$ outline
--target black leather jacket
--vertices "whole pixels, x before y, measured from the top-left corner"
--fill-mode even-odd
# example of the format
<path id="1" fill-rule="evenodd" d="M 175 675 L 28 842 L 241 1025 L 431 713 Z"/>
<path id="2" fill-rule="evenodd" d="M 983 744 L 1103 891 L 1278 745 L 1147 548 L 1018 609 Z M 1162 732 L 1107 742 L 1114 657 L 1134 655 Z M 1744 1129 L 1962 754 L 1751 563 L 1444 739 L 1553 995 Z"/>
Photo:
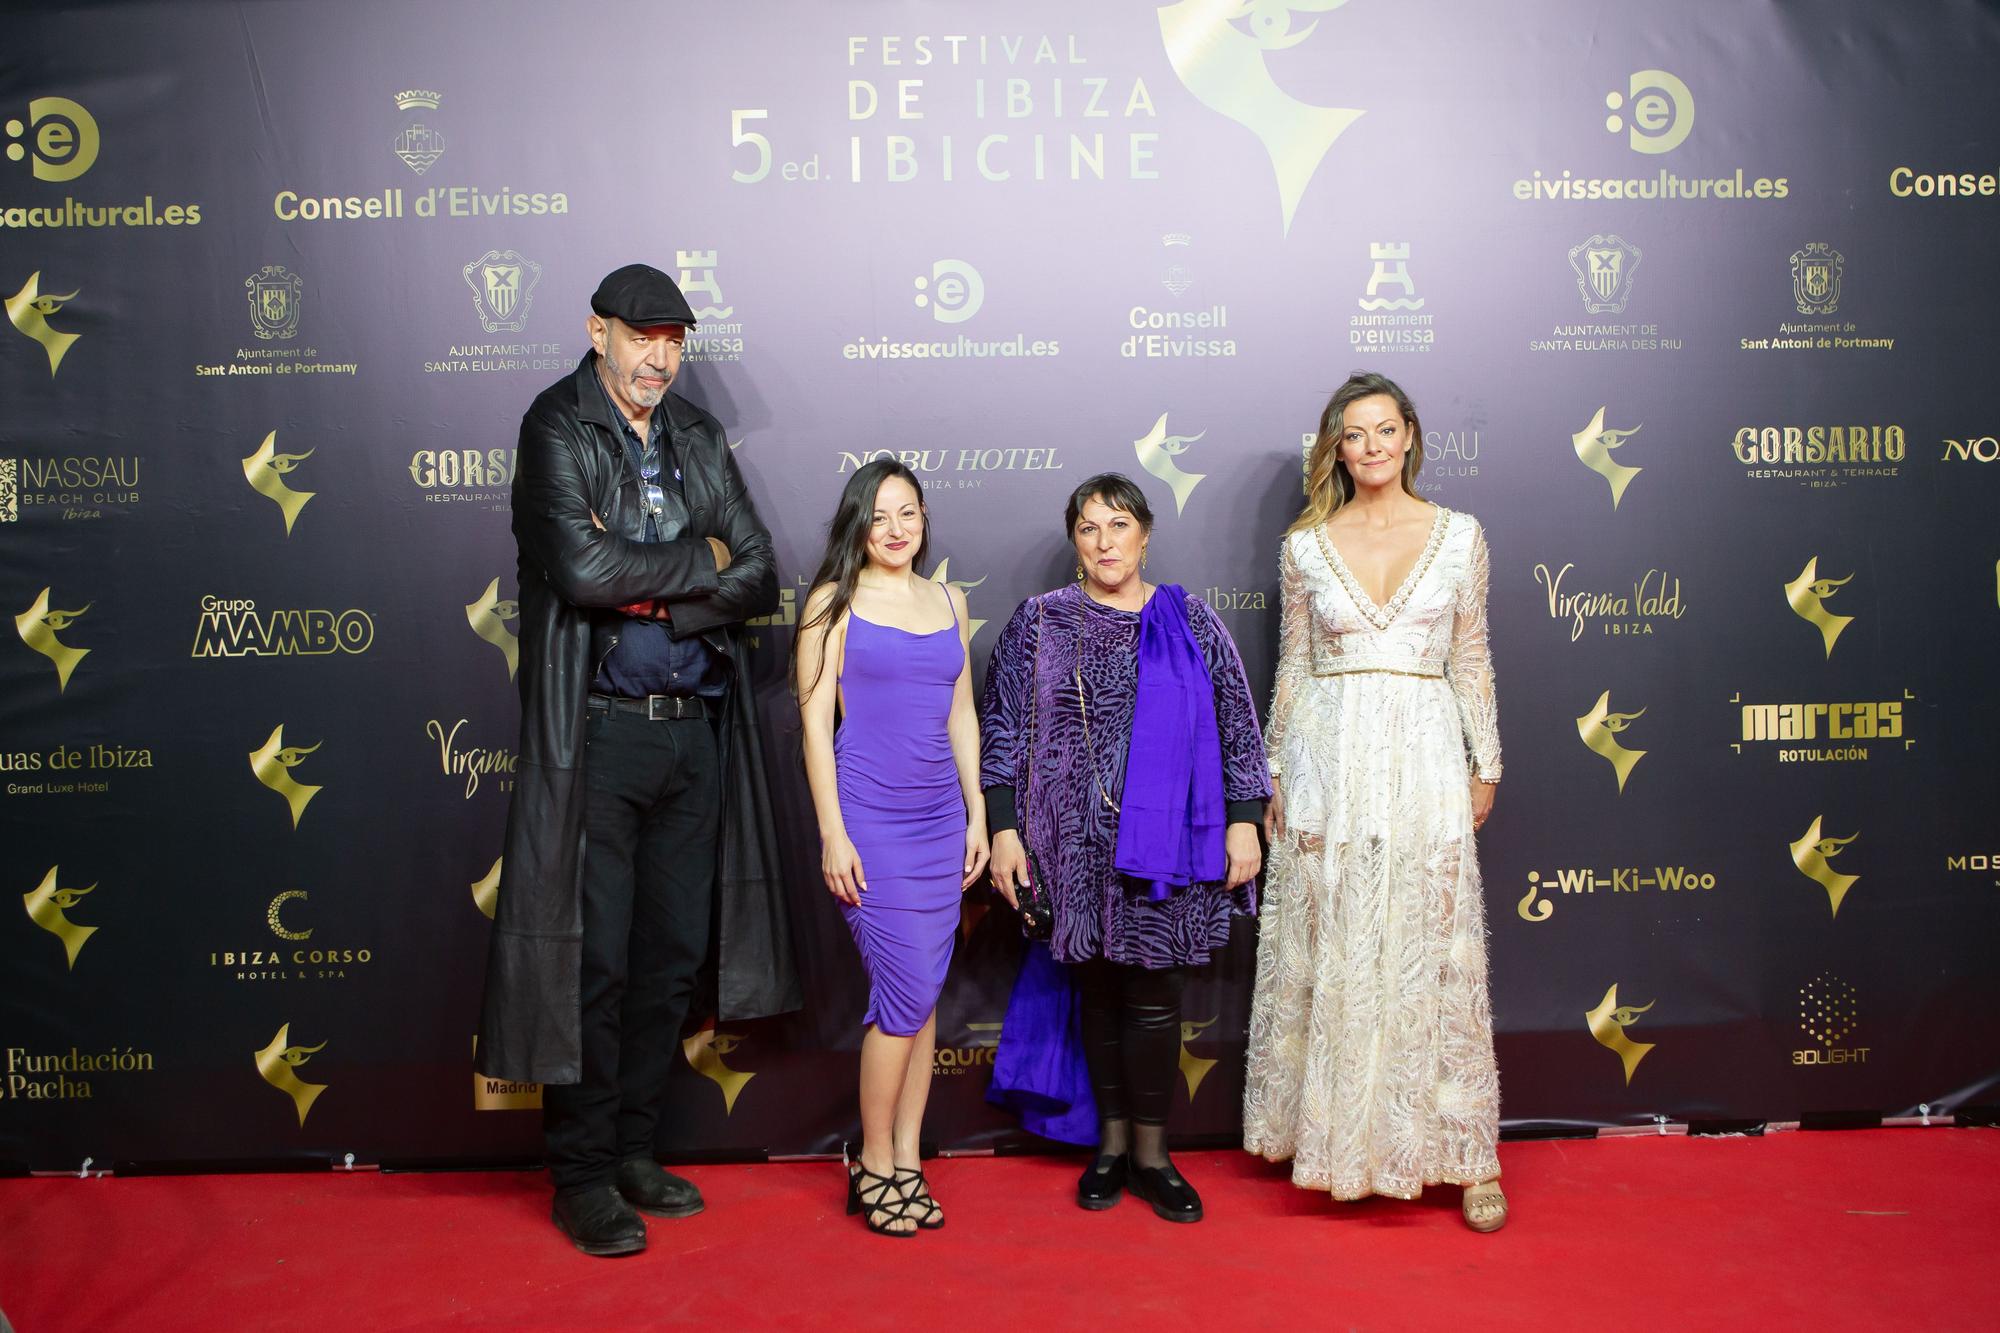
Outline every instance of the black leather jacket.
<path id="1" fill-rule="evenodd" d="M 521 735 L 480 1027 L 478 1068 L 490 1077 L 566 1084 L 580 1079 L 580 896 L 584 840 L 583 740 L 587 692 L 596 669 L 592 625 L 617 620 L 616 606 L 659 597 L 670 602 L 676 638 L 698 633 L 731 667 L 732 683 L 723 733 L 723 822 L 718 850 L 716 1001 L 721 1019 L 760 1017 L 801 1005 L 754 711 L 741 666 L 741 623 L 774 610 L 778 599 L 773 547 L 716 419 L 675 394 L 663 400 L 690 518 L 686 534 L 670 542 L 644 544 L 641 485 L 597 381 L 593 352 L 569 375 L 540 394 L 522 421 L 512 507 L 519 558 Z M 733 562 L 718 574 L 708 536 L 728 545 Z"/>

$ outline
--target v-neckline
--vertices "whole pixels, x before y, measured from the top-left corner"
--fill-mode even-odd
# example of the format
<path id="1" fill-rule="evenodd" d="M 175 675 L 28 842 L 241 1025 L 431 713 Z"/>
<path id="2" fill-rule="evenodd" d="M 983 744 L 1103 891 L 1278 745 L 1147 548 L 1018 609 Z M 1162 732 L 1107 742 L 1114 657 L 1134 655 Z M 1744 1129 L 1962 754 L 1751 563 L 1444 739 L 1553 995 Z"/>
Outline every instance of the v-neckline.
<path id="1" fill-rule="evenodd" d="M 1444 506 L 1433 506 L 1436 510 L 1426 541 L 1416 561 L 1385 603 L 1377 603 L 1361 585 L 1328 535 L 1325 523 L 1316 525 L 1315 532 L 1328 563 L 1366 619 L 1378 630 L 1387 628 L 1395 619 L 1432 562 L 1443 535 L 1449 511 Z"/>

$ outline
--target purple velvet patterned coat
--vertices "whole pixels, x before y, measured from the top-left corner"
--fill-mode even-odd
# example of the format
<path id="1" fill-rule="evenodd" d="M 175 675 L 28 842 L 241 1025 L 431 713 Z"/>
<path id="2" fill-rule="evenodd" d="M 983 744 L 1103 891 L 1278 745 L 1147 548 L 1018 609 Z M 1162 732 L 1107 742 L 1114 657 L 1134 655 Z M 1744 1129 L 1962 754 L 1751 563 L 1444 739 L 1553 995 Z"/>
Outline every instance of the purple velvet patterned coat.
<path id="1" fill-rule="evenodd" d="M 1135 698 L 1140 614 L 1103 606 L 1073 585 L 1026 600 L 1010 619 L 988 664 L 982 722 L 982 788 L 1012 788 L 1018 821 L 1053 894 L 1056 926 L 1050 949 L 1058 961 L 1075 964 L 1097 957 L 1150 968 L 1203 964 L 1228 938 L 1231 914 L 1255 914 L 1253 885 L 1225 893 L 1218 884 L 1197 885 L 1157 903 L 1127 889 L 1113 868 L 1118 818 L 1102 797 L 1120 801 Z M 1271 786 L 1255 706 L 1237 650 L 1221 620 L 1198 596 L 1187 596 L 1187 616 L 1211 676 L 1223 762 L 1223 789 L 1232 820 L 1254 818 L 1245 807 L 1268 799 Z M 1088 720 L 1077 704 L 1079 665 Z"/>

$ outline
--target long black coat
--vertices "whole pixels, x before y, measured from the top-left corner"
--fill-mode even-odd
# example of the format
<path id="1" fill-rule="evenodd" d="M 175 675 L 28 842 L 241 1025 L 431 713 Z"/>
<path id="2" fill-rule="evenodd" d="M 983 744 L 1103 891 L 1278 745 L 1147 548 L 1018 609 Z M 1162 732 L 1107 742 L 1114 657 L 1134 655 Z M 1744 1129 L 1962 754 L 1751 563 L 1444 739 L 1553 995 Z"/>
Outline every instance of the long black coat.
<path id="1" fill-rule="evenodd" d="M 698 634 L 733 667 L 722 744 L 724 774 L 715 913 L 718 1016 L 726 1021 L 786 1012 L 801 1006 L 754 707 L 742 667 L 741 623 L 774 610 L 778 600 L 773 547 L 715 418 L 670 392 L 657 410 L 666 413 L 690 518 L 687 535 L 670 542 L 643 544 L 642 487 L 598 382 L 594 351 L 568 376 L 541 393 L 523 419 L 512 497 L 513 527 L 519 550 L 521 740 L 480 1023 L 478 1068 L 492 1078 L 562 1084 L 580 1080 L 581 889 L 585 843 L 584 737 L 593 610 L 661 597 L 669 601 L 676 637 Z M 719 574 L 705 539 L 712 535 L 729 546 L 733 562 Z"/>

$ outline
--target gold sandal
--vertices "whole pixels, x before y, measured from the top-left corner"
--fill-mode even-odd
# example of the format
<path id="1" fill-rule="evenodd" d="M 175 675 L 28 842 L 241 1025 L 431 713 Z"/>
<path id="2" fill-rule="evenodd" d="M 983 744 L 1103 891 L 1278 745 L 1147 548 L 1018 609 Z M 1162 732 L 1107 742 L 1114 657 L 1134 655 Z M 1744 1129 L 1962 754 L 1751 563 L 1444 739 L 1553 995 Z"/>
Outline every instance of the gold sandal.
<path id="1" fill-rule="evenodd" d="M 1491 1233 L 1504 1226 L 1508 1218 L 1508 1202 L 1498 1183 L 1494 1180 L 1467 1187 L 1463 1193 L 1462 1214 L 1467 1225 L 1476 1232 Z"/>

